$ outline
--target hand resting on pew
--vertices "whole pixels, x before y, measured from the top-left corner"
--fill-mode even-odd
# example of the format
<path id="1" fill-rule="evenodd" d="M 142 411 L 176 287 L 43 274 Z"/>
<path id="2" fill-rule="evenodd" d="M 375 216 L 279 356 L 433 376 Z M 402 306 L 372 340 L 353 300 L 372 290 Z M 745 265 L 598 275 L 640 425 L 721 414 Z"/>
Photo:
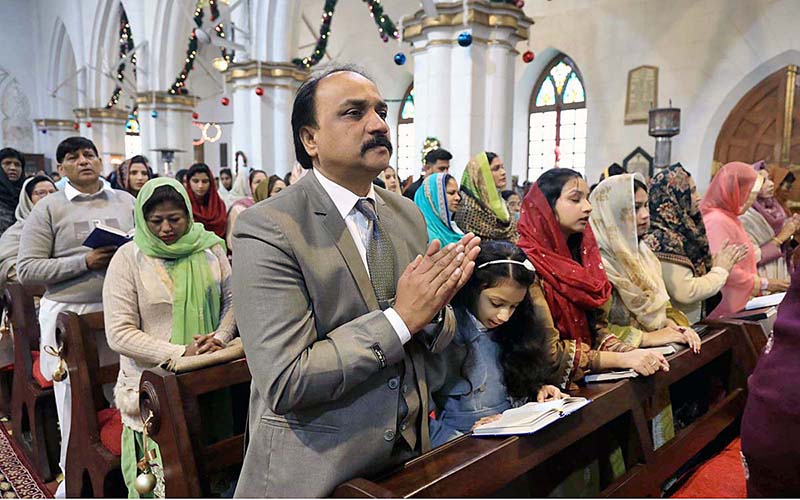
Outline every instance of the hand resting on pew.
<path id="1" fill-rule="evenodd" d="M 193 356 L 218 351 L 225 348 L 225 344 L 217 338 L 215 338 L 216 332 L 212 332 L 205 335 L 193 335 L 194 342 L 186 346 L 186 349 L 183 356 Z"/>
<path id="2" fill-rule="evenodd" d="M 643 348 L 667 345 L 670 343 L 684 344 L 689 346 L 695 354 L 700 352 L 702 342 L 698 334 L 691 328 L 678 326 L 673 323 L 666 327 L 655 331 L 645 333 L 642 340 L 641 347 Z"/>

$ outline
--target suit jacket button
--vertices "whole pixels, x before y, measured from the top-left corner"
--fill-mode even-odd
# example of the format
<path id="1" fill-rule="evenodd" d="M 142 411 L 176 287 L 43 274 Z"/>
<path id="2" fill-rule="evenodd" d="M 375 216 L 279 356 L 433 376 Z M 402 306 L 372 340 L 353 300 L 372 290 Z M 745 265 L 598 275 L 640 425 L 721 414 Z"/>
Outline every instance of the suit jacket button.
<path id="1" fill-rule="evenodd" d="M 392 390 L 396 390 L 399 386 L 399 379 L 400 378 L 396 377 L 388 380 L 388 387 Z"/>
<path id="2" fill-rule="evenodd" d="M 384 432 L 384 439 L 387 441 L 393 441 L 395 438 L 395 431 L 391 429 L 386 429 Z"/>

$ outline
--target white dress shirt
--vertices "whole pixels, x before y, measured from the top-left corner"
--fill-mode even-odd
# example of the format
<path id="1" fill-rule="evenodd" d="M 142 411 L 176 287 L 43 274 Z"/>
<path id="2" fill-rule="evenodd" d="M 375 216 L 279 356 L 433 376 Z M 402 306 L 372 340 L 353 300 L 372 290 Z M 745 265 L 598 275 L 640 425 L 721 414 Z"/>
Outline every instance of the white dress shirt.
<path id="1" fill-rule="evenodd" d="M 313 173 L 333 202 L 344 221 L 347 228 L 351 235 L 368 275 L 369 269 L 367 259 L 367 248 L 370 236 L 369 221 L 361 212 L 356 209 L 356 203 L 362 198 L 344 187 L 333 182 L 314 168 Z M 407 326 L 397 312 L 392 307 L 383 311 L 386 317 L 392 325 L 400 340 L 404 345 L 412 338 Z M 370 189 L 366 197 L 376 203 L 374 187 L 370 184 Z"/>

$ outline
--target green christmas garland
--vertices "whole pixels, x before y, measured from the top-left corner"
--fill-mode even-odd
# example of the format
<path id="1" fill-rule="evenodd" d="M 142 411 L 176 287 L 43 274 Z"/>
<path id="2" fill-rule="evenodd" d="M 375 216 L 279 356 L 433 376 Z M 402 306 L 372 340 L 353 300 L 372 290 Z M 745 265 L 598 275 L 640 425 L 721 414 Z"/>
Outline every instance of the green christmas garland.
<path id="1" fill-rule="evenodd" d="M 124 71 L 126 67 L 125 59 L 125 55 L 134 48 L 134 43 L 128 19 L 125 10 L 120 5 L 121 13 L 120 11 L 119 48 L 119 55 L 120 59 L 116 72 L 116 79 L 121 83 L 124 79 Z M 121 85 L 117 83 L 109 100 L 105 106 L 106 109 L 111 109 L 117 105 L 122 91 Z M 131 57 L 131 63 L 135 74 L 136 57 L 135 54 Z"/>
<path id="2" fill-rule="evenodd" d="M 300 69 L 307 69 L 319 63 L 326 52 L 328 40 L 331 34 L 330 28 L 333 16 L 338 0 L 326 0 L 323 11 L 322 20 L 318 38 L 313 51 L 310 55 L 303 58 L 295 58 L 291 62 Z M 372 18 L 378 28 L 381 38 L 384 42 L 388 42 L 389 38 L 399 38 L 399 33 L 395 25 L 385 12 L 381 4 L 380 0 L 363 0 L 368 6 Z"/>

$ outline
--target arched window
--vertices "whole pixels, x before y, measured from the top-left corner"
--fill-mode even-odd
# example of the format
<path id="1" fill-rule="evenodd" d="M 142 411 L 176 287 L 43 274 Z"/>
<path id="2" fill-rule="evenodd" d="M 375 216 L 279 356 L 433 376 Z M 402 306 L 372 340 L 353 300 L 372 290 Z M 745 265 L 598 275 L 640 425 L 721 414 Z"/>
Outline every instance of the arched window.
<path id="1" fill-rule="evenodd" d="M 408 177 L 416 174 L 419 169 L 420 161 L 415 149 L 414 118 L 414 92 L 412 83 L 407 90 L 400 107 L 397 131 L 397 170 L 398 178 L 401 182 Z"/>
<path id="2" fill-rule="evenodd" d="M 583 82 L 578 68 L 570 58 L 563 54 L 558 56 L 549 64 L 537 83 L 531 96 L 529 120 L 528 179 L 533 181 L 546 170 L 555 167 L 572 168 L 585 175 L 585 165 L 587 110 Z"/>

